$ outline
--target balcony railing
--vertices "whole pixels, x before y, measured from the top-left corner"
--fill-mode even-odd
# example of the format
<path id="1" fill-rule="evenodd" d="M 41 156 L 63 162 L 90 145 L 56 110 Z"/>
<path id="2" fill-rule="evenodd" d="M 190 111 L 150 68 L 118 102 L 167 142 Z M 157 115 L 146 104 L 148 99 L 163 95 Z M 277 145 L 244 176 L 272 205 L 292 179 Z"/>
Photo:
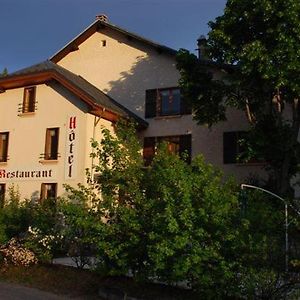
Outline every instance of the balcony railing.
<path id="1" fill-rule="evenodd" d="M 37 109 L 37 102 L 33 103 L 35 104 L 28 104 L 24 105 L 24 103 L 19 103 L 18 106 L 18 114 L 31 113 L 35 112 Z"/>
<path id="2" fill-rule="evenodd" d="M 60 153 L 56 153 L 55 152 L 51 153 L 41 153 L 39 157 L 40 160 L 56 160 L 61 157 Z"/>

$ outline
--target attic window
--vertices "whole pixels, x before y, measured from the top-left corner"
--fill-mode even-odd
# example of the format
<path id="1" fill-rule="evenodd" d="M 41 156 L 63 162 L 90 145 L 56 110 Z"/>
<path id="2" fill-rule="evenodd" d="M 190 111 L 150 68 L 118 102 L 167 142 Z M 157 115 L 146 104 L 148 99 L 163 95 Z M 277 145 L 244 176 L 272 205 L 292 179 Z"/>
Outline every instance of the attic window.
<path id="1" fill-rule="evenodd" d="M 105 41 L 107 40 L 103 40 L 101 41 L 102 47 L 106 47 L 107 42 Z"/>
<path id="2" fill-rule="evenodd" d="M 28 87 L 24 89 L 23 99 L 22 112 L 23 113 L 35 112 L 36 94 L 36 87 L 34 86 L 32 87 Z"/>

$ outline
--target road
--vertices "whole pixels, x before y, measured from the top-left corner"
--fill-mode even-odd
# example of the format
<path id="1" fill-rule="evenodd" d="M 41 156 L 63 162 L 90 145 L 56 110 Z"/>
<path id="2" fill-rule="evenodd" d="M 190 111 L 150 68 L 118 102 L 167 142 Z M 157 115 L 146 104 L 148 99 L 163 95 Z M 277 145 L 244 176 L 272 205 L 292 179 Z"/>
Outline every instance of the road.
<path id="1" fill-rule="evenodd" d="M 25 287 L 19 285 L 7 283 L 4 283 L 0 282 L 0 299 L 3 300 L 60 300 L 69 299 L 71 298 L 56 295 L 51 293 L 42 291 L 37 289 Z"/>

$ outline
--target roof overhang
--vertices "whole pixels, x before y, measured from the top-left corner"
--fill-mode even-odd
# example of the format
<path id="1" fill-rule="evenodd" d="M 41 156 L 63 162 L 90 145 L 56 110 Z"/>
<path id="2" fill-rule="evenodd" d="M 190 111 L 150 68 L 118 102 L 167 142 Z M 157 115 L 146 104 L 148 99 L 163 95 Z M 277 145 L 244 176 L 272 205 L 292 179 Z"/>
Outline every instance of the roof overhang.
<path id="1" fill-rule="evenodd" d="M 125 35 L 129 40 L 134 40 L 151 47 L 155 49 L 160 53 L 164 53 L 169 55 L 176 56 L 177 50 L 173 49 L 150 40 L 136 34 L 128 31 L 110 23 L 101 20 L 97 20 L 93 23 L 86 29 L 60 50 L 52 56 L 49 60 L 55 63 L 59 62 L 62 59 L 71 52 L 78 50 L 79 45 L 83 43 L 86 40 L 93 34 L 98 31 L 103 29 L 108 28 L 115 31 Z"/>
<path id="2" fill-rule="evenodd" d="M 11 89 L 19 88 L 31 85 L 35 85 L 48 83 L 49 81 L 54 80 L 58 82 L 68 90 L 77 96 L 88 105 L 90 113 L 103 118 L 112 122 L 116 122 L 121 116 L 117 113 L 98 104 L 94 102 L 93 98 L 78 87 L 68 80 L 63 76 L 54 70 L 49 70 L 30 74 L 24 74 L 20 75 L 8 76 L 0 79 L 0 91 L 4 92 Z"/>

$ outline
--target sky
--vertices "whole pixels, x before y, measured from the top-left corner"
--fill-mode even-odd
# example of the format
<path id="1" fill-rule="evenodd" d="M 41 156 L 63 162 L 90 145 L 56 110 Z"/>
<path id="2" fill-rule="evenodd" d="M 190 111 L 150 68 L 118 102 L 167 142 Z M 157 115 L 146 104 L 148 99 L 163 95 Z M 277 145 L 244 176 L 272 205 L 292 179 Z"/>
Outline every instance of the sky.
<path id="1" fill-rule="evenodd" d="M 94 22 L 96 15 L 103 14 L 107 15 L 110 23 L 157 42 L 175 49 L 184 48 L 194 52 L 196 48 L 196 41 L 199 36 L 208 34 L 209 28 L 207 23 L 223 13 L 226 0 L 0 0 L 0 73 L 5 67 L 11 72 L 46 60 L 59 50 L 87 27 Z"/>

